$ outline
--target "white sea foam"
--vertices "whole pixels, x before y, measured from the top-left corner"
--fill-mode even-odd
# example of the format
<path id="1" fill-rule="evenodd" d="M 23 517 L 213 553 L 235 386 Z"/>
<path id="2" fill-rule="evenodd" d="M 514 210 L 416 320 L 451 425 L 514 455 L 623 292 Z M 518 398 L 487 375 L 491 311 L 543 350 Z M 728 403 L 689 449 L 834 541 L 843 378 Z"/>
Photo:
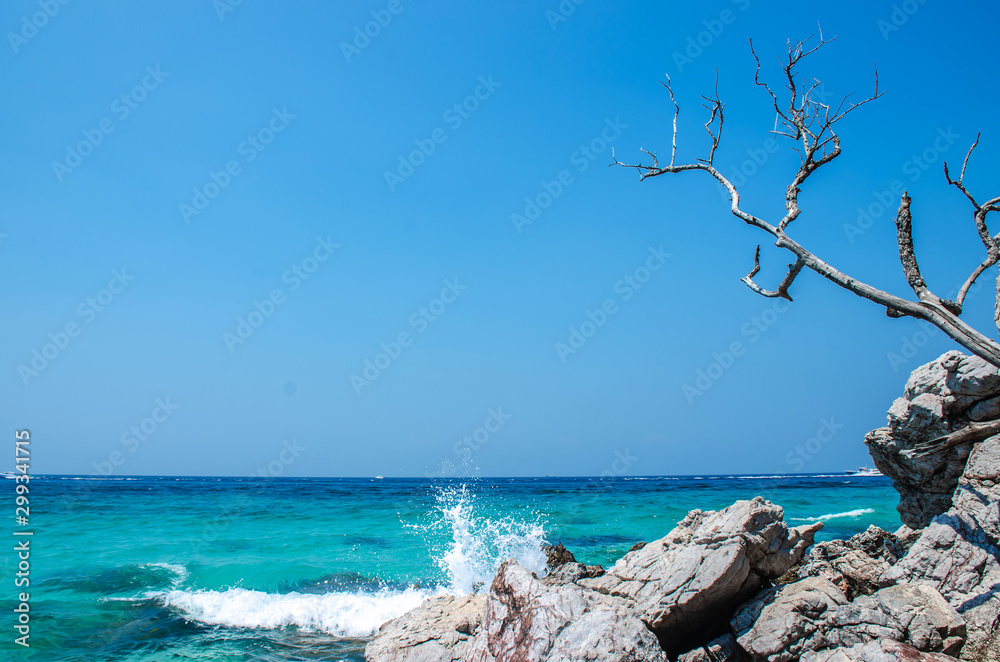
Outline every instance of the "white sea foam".
<path id="1" fill-rule="evenodd" d="M 822 521 L 827 521 L 832 519 L 848 517 L 855 518 L 859 517 L 862 515 L 874 513 L 874 509 L 868 508 L 863 509 L 858 509 L 839 513 L 825 514 L 817 517 L 799 518 L 790 518 L 796 521 L 807 521 L 811 522 Z"/>
<path id="2" fill-rule="evenodd" d="M 191 620 L 212 625 L 268 629 L 295 626 L 307 630 L 320 631 L 340 637 L 369 637 L 384 623 L 418 606 L 436 593 L 427 590 L 409 589 L 402 591 L 385 590 L 371 593 L 353 593 L 335 592 L 323 594 L 304 594 L 298 593 L 276 594 L 238 588 L 232 588 L 227 590 L 171 591 L 162 594 L 163 603 L 181 611 Z"/>
<path id="3" fill-rule="evenodd" d="M 476 592 L 488 586 L 502 561 L 513 558 L 523 567 L 542 577 L 546 572 L 546 557 L 542 548 L 546 541 L 544 527 L 538 519 L 534 521 L 509 517 L 495 519 L 481 513 L 483 507 L 464 485 L 458 488 L 442 489 L 437 495 L 438 519 L 428 526 L 414 527 L 425 535 L 442 535 L 449 540 L 433 552 L 434 560 L 446 576 L 450 592 L 460 595 Z"/>

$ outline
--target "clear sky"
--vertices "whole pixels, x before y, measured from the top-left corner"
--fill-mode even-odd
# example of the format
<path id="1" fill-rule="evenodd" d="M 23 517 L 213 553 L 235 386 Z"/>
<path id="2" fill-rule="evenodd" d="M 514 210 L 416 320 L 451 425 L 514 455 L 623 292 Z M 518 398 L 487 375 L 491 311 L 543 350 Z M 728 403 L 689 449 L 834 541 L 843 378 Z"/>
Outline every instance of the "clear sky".
<path id="1" fill-rule="evenodd" d="M 891 2 L 508 2 L 504 3 L 185 1 L 155 3 L 11 0 L 0 9 L 4 141 L 0 167 L 1 429 L 31 429 L 34 473 L 407 476 L 470 470 L 486 475 L 686 474 L 841 470 L 870 463 L 862 436 L 880 424 L 911 369 L 956 345 L 911 319 L 898 320 L 809 273 L 798 278 L 789 307 L 753 294 L 740 282 L 762 242 L 762 283 L 773 287 L 789 257 L 728 214 L 728 203 L 708 177 L 695 173 L 638 182 L 635 172 L 608 166 L 612 155 L 635 161 L 640 149 L 669 150 L 671 106 L 661 83 L 669 73 L 682 108 L 680 158 L 705 156 L 700 100 L 718 76 L 728 121 L 717 162 L 727 174 L 743 167 L 745 208 L 775 219 L 798 158 L 784 143 L 768 144 L 775 114 L 752 79 L 751 36 L 773 82 L 786 41 L 815 33 L 817 20 L 836 41 L 804 64 L 803 75 L 822 79 L 831 97 L 870 91 L 876 63 L 885 96 L 841 123 L 844 154 L 806 184 L 792 235 L 843 271 L 910 297 L 896 255 L 892 210 L 902 185 L 912 194 L 917 253 L 932 289 L 946 297 L 982 257 L 967 201 L 942 181 L 941 160 L 959 162 L 978 131 L 984 132 L 967 179 L 979 196 L 997 195 L 1000 146 L 995 79 L 1000 43 L 977 36 L 1000 19 L 995 3 Z M 967 319 L 991 335 L 994 268 L 967 306 Z"/>

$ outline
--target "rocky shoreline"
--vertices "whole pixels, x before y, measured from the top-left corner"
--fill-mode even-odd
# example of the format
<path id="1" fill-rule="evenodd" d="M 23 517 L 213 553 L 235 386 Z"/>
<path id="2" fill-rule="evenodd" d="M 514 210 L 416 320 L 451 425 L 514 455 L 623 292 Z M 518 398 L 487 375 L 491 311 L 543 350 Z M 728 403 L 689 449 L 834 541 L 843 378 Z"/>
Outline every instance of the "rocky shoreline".
<path id="1" fill-rule="evenodd" d="M 486 594 L 437 597 L 383 626 L 365 648 L 368 662 L 739 662 L 764 660 L 774 662 L 1000 661 L 1000 435 L 926 451 L 928 444 L 976 423 L 1000 419 L 1000 373 L 981 359 L 951 352 L 913 372 L 902 396 L 890 407 L 888 425 L 867 435 L 866 442 L 878 468 L 890 478 L 902 497 L 898 508 L 904 525 L 893 534 L 874 527 L 849 539 L 812 543 L 821 523 L 791 528 L 784 523 L 782 507 L 759 498 L 738 502 L 720 511 L 692 511 L 664 538 L 634 548 L 608 569 L 580 564 L 561 546 L 549 549 L 549 573 L 540 579 L 510 559 L 500 566 Z"/>

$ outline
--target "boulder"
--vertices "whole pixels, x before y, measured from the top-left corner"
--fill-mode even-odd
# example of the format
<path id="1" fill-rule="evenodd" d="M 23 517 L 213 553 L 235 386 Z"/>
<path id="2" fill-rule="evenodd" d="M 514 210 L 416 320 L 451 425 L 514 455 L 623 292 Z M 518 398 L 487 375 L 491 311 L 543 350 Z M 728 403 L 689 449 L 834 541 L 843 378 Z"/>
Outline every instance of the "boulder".
<path id="1" fill-rule="evenodd" d="M 782 508 L 758 497 L 750 501 L 740 501 L 721 511 L 692 511 L 665 537 L 627 554 L 600 578 L 579 580 L 579 585 L 634 602 L 638 616 L 655 633 L 666 651 L 682 652 L 704 641 L 704 635 L 768 582 L 780 576 L 799 561 L 821 523 L 790 529 L 783 521 Z"/>
<path id="2" fill-rule="evenodd" d="M 561 543 L 554 545 L 544 545 L 543 550 L 547 559 L 546 565 L 549 570 L 553 570 L 565 564 L 577 562 L 573 554 Z"/>
<path id="3" fill-rule="evenodd" d="M 968 627 L 968 639 L 961 653 L 963 659 L 1000 660 L 1000 436 L 994 436 L 976 445 L 970 455 L 964 473 L 953 500 L 954 504 L 947 512 L 937 516 L 922 532 L 904 557 L 887 572 L 886 579 L 892 581 L 911 581 L 925 583 L 936 588 L 962 616 Z"/>
<path id="4" fill-rule="evenodd" d="M 400 617 L 385 623 L 368 643 L 365 649 L 365 659 L 369 662 L 458 662 L 463 660 L 480 625 L 486 598 L 485 594 L 459 597 L 449 595 L 429 599 L 421 605 Z"/>
<path id="5" fill-rule="evenodd" d="M 604 574 L 604 570 L 602 566 L 598 565 L 585 565 L 581 563 L 573 562 L 561 565 L 540 580 L 543 584 L 550 585 L 561 585 L 573 583 L 581 579 L 586 578 L 598 577 Z"/>
<path id="6" fill-rule="evenodd" d="M 957 662 L 956 658 L 938 653 L 923 653 L 908 645 L 889 639 L 883 639 L 864 644 L 860 644 L 849 648 L 840 648 L 819 652 L 810 652 L 805 654 L 800 658 L 800 662 Z"/>
<path id="7" fill-rule="evenodd" d="M 667 662 L 666 654 L 661 650 L 656 638 L 635 614 L 633 604 L 627 600 L 599 594 L 574 584 L 548 585 L 538 580 L 512 559 L 501 565 L 491 585 L 483 614 L 483 623 L 465 657 L 466 662 L 577 662 L 581 660 L 596 662 Z"/>
<path id="8" fill-rule="evenodd" d="M 931 455 L 916 456 L 908 454 L 917 444 L 937 438 L 966 426 L 971 422 L 980 422 L 1000 418 L 1000 371 L 983 359 L 951 351 L 914 371 L 907 382 L 903 396 L 895 401 L 888 412 L 888 425 L 869 433 L 864 440 L 880 472 L 890 477 L 901 498 L 897 508 L 904 524 L 913 529 L 925 528 L 934 517 L 947 511 L 952 506 L 952 497 L 963 471 L 971 447 L 968 443 Z"/>
<path id="9" fill-rule="evenodd" d="M 877 591 L 869 600 L 901 626 L 903 633 L 903 640 L 918 650 L 953 654 L 961 648 L 967 634 L 965 621 L 938 591 L 924 584 L 903 583 Z"/>
<path id="10" fill-rule="evenodd" d="M 810 577 L 801 581 L 765 591 L 736 612 L 732 620 L 732 628 L 737 633 L 739 645 L 754 657 L 772 662 L 790 662 L 809 652 L 854 646 L 884 639 L 904 642 L 921 651 L 938 652 L 955 652 L 964 642 L 965 624 L 957 613 L 937 591 L 927 585 L 903 584 L 889 587 L 849 603 L 843 591 L 823 577 Z"/>
<path id="11" fill-rule="evenodd" d="M 821 577 L 810 577 L 800 581 L 764 591 L 739 609 L 732 618 L 731 625 L 741 647 L 755 657 L 780 662 L 797 659 L 804 652 L 821 648 L 825 645 L 825 640 L 821 638 L 820 627 L 831 611 L 842 605 L 848 604 L 845 594 L 830 581 Z"/>

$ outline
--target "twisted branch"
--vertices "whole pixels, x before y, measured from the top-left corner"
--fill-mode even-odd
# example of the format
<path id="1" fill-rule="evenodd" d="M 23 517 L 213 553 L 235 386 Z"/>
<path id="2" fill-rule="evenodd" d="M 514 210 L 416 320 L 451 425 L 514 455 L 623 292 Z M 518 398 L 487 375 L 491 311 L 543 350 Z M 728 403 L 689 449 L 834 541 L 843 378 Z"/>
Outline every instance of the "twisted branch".
<path id="1" fill-rule="evenodd" d="M 713 96 L 704 98 L 710 119 L 704 124 L 710 140 L 707 158 L 680 164 L 676 162 L 679 108 L 669 78 L 665 84 L 674 107 L 670 165 L 660 166 L 654 153 L 641 150 L 652 158 L 652 165 L 622 163 L 613 157 L 612 164 L 635 169 L 642 179 L 688 171 L 704 171 L 722 185 L 730 195 L 730 212 L 745 223 L 764 231 L 773 237 L 775 246 L 789 251 L 796 257 L 776 290 L 760 287 L 753 279 L 760 271 L 759 246 L 755 252 L 753 270 L 741 280 L 752 290 L 765 297 L 779 297 L 791 300 L 789 289 L 803 268 L 807 268 L 843 288 L 884 307 L 888 315 L 895 317 L 909 316 L 932 323 L 971 352 L 1000 368 L 1000 345 L 958 319 L 968 288 L 982 272 L 1000 259 L 1000 235 L 992 238 L 985 229 L 986 215 L 1000 209 L 1000 196 L 980 206 L 964 187 L 964 174 L 971 150 L 967 156 L 958 182 L 949 181 L 963 191 L 976 208 L 976 223 L 989 256 L 974 272 L 960 292 L 957 302 L 942 300 L 931 292 L 920 273 L 913 246 L 910 197 L 904 194 L 896 221 L 901 264 L 908 281 L 917 296 L 917 301 L 907 300 L 862 282 L 834 268 L 788 236 L 787 229 L 802 213 L 797 200 L 801 187 L 816 170 L 837 158 L 841 153 L 841 144 L 835 125 L 854 110 L 882 96 L 876 68 L 872 94 L 860 101 L 851 103 L 849 94 L 834 109 L 823 100 L 813 96 L 820 84 L 818 80 L 801 89 L 796 80 L 798 64 L 833 39 L 825 40 L 820 32 L 818 44 L 809 46 L 812 37 L 788 46 L 787 59 L 782 65 L 789 102 L 783 105 L 770 86 L 761 78 L 761 64 L 751 41 L 750 48 L 756 63 L 754 82 L 768 94 L 782 128 L 772 132 L 796 141 L 801 163 L 785 191 L 785 214 L 775 225 L 743 209 L 738 189 L 713 164 L 721 140 L 724 106 L 718 94 L 718 75 Z M 1000 283 L 998 279 L 996 318 L 1000 327 Z"/>
<path id="2" fill-rule="evenodd" d="M 1000 196 L 995 197 L 980 205 L 964 183 L 967 167 L 972 153 L 979 143 L 980 136 L 978 133 L 976 139 L 966 154 L 958 180 L 952 180 L 946 161 L 943 166 L 944 172 L 947 183 L 957 188 L 970 201 L 974 209 L 973 217 L 977 232 L 987 252 L 986 258 L 976 267 L 962 286 L 953 305 L 956 315 L 961 314 L 968 291 L 982 273 L 987 269 L 1000 261 L 1000 234 L 991 237 L 987 224 L 987 217 L 990 212 L 1000 211 Z M 995 308 L 995 321 L 1000 329 L 1000 279 L 998 279 L 997 292 L 997 302 Z"/>

